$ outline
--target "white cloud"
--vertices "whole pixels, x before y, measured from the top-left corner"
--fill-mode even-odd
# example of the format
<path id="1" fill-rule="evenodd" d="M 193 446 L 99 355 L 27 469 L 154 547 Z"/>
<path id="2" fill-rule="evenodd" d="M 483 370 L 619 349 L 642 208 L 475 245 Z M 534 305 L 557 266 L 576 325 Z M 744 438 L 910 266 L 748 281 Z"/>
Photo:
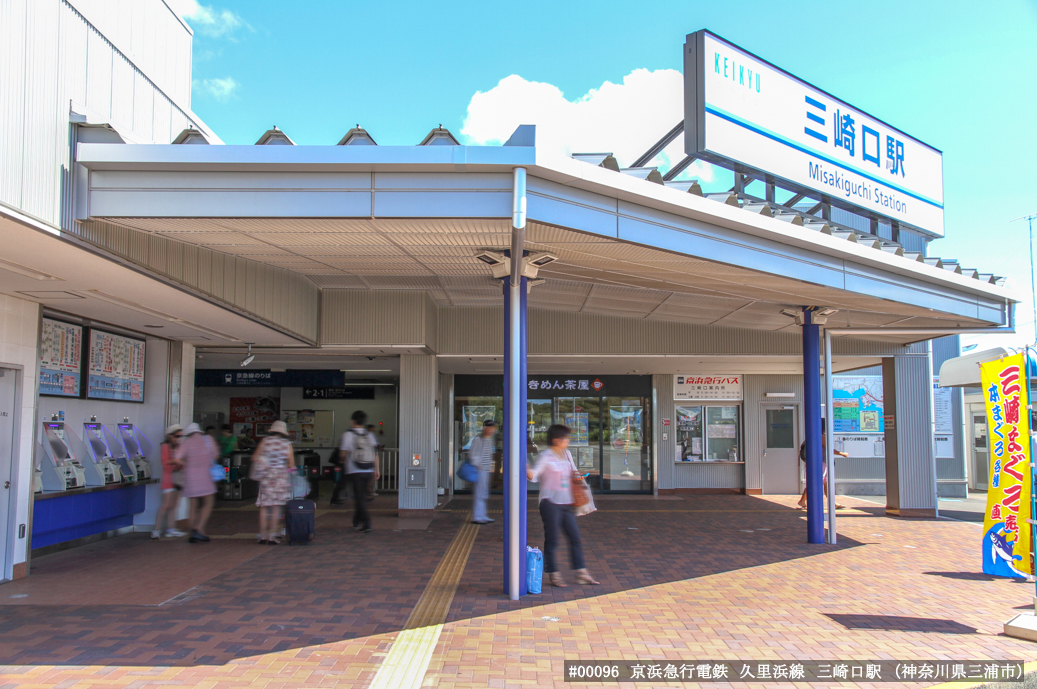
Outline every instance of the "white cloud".
<path id="1" fill-rule="evenodd" d="M 234 78 L 229 76 L 224 78 L 217 78 L 205 79 L 199 82 L 195 80 L 195 87 L 200 88 L 205 92 L 217 100 L 222 101 L 227 101 L 233 95 L 240 85 Z"/>
<path id="2" fill-rule="evenodd" d="M 216 38 L 230 35 L 237 29 L 243 27 L 250 28 L 242 18 L 228 9 L 218 9 L 212 6 L 203 5 L 197 0 L 167 0 L 170 7 L 194 29 L 205 35 Z"/>
<path id="3" fill-rule="evenodd" d="M 537 145 L 553 149 L 565 154 L 577 152 L 613 152 L 621 166 L 629 166 L 683 118 L 683 75 L 678 71 L 637 69 L 624 77 L 621 84 L 607 82 L 574 100 L 567 100 L 562 91 L 552 84 L 528 81 L 517 75 L 507 76 L 489 91 L 476 93 L 471 99 L 461 134 L 469 144 L 500 145 L 522 124 L 537 124 Z M 679 136 L 653 163 L 665 170 L 683 158 L 683 136 Z M 708 164 L 696 162 L 680 177 L 697 177 L 705 181 L 713 180 L 713 170 Z"/>

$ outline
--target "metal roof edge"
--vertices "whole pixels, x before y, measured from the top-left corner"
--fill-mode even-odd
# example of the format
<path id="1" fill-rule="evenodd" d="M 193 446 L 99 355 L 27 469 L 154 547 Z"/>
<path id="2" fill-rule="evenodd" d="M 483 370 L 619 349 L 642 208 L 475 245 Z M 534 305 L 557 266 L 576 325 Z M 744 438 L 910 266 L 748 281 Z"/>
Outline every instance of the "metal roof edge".
<path id="1" fill-rule="evenodd" d="M 92 170 L 253 171 L 323 171 L 494 172 L 509 172 L 516 166 L 528 167 L 530 175 L 653 209 L 816 252 L 854 263 L 862 264 L 1005 302 L 1021 302 L 1020 298 L 1005 287 L 984 282 L 888 252 L 855 243 L 786 222 L 596 166 L 542 148 L 523 146 L 261 146 L 249 145 L 183 146 L 152 144 L 119 145 L 81 143 L 77 145 L 77 162 Z"/>

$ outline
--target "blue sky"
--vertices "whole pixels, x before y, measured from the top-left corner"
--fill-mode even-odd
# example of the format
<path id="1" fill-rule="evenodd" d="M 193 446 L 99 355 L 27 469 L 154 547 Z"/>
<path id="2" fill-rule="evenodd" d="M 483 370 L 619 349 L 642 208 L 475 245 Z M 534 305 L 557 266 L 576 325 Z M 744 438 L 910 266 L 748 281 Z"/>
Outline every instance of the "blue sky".
<path id="1" fill-rule="evenodd" d="M 414 145 L 439 123 L 461 137 L 473 95 L 492 90 L 512 74 L 543 88 L 497 92 L 574 101 L 609 82 L 630 87 L 612 91 L 617 99 L 599 107 L 603 150 L 635 150 L 645 138 L 654 141 L 676 122 L 663 123 L 653 102 L 681 98 L 644 76 L 663 70 L 680 70 L 684 35 L 704 27 L 944 152 L 946 238 L 931 244 L 931 255 L 959 258 L 966 266 L 1011 277 L 1027 302 L 1019 307 L 1020 329 L 1033 341 L 1026 223 L 1008 221 L 1037 211 L 1037 136 L 1037 1 L 970 2 L 700 2 L 530 2 L 515 4 L 476 2 L 268 2 L 264 0 L 169 0 L 195 29 L 193 109 L 228 143 L 250 144 L 275 123 L 300 144 L 332 144 L 358 122 L 381 144 Z M 624 80 L 638 69 L 643 78 Z"/>

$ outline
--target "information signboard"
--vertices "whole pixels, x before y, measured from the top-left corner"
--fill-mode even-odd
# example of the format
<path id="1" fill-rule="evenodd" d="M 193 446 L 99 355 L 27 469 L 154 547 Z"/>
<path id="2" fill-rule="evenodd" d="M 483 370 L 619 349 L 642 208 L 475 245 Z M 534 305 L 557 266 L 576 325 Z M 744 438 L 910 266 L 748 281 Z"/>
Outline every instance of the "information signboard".
<path id="1" fill-rule="evenodd" d="M 772 175 L 800 188 L 816 191 L 837 202 L 913 226 L 937 237 L 945 233 L 941 152 L 709 32 L 700 31 L 687 37 L 684 58 L 685 94 L 685 153 L 722 165 L 740 164 Z"/>
<path id="2" fill-rule="evenodd" d="M 41 395 L 48 395 L 68 397 L 79 397 L 81 389 L 82 347 L 83 330 L 82 326 L 44 318 L 41 323 L 40 360 L 39 391 Z"/>
<path id="3" fill-rule="evenodd" d="M 144 402 L 145 366 L 145 356 L 146 344 L 144 340 L 106 332 L 101 330 L 91 329 L 89 335 L 88 375 L 86 396 L 90 399 L 100 399 L 137 402 Z"/>
<path id="4" fill-rule="evenodd" d="M 742 385 L 742 376 L 729 374 L 689 375 L 675 374 L 674 379 L 674 400 L 696 400 L 707 401 L 712 400 L 739 401 L 743 398 Z"/>
<path id="5" fill-rule="evenodd" d="M 885 429 L 883 421 L 883 384 L 881 375 L 864 375 L 862 376 L 834 376 L 833 381 L 833 432 L 837 434 L 848 433 L 883 433 Z"/>

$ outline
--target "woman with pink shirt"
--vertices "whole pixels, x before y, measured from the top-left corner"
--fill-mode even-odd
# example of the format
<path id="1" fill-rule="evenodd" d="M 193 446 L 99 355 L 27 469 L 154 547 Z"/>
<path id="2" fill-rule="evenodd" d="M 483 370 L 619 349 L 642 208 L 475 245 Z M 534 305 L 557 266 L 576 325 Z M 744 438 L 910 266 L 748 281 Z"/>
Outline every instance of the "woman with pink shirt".
<path id="1" fill-rule="evenodd" d="M 595 585 L 600 584 L 590 576 L 585 566 L 580 533 L 573 510 L 573 498 L 571 484 L 576 469 L 568 449 L 571 430 L 564 425 L 554 424 L 547 429 L 548 448 L 541 452 L 534 467 L 527 466 L 527 479 L 540 484 L 539 507 L 545 530 L 544 559 L 544 572 L 553 586 L 567 587 L 557 565 L 554 552 L 559 539 L 559 530 L 563 530 L 570 544 L 572 566 L 575 571 L 577 583 Z"/>
<path id="2" fill-rule="evenodd" d="M 216 489 L 215 483 L 212 479 L 210 469 L 218 455 L 218 449 L 211 437 L 202 433 L 198 424 L 192 422 L 184 432 L 185 436 L 177 449 L 176 458 L 182 462 L 184 473 L 183 496 L 192 499 L 192 506 L 190 522 L 191 532 L 189 543 L 209 542 L 210 538 L 205 533 L 208 520 L 212 510 Z"/>

